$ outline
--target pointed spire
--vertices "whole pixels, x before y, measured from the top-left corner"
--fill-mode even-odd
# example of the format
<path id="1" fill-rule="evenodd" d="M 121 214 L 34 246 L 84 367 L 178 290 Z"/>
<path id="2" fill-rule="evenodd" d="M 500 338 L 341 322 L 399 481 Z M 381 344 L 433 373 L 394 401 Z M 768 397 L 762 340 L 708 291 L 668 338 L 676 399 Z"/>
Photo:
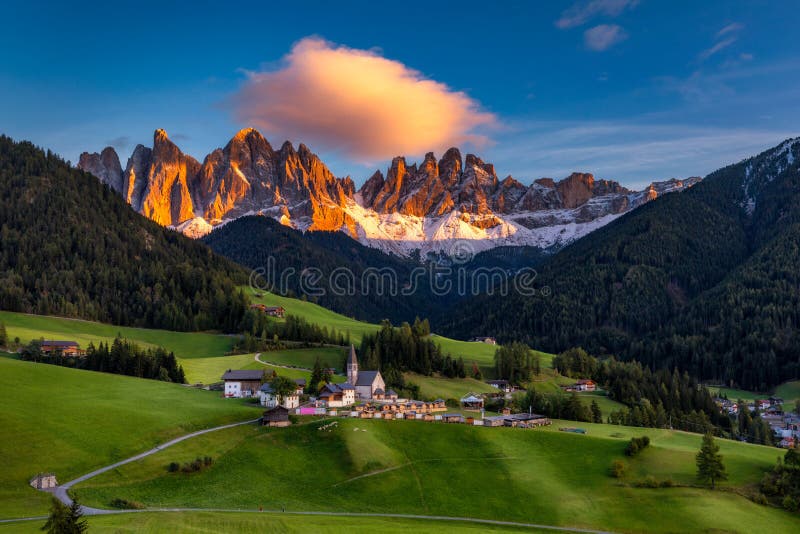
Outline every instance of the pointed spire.
<path id="1" fill-rule="evenodd" d="M 351 345 L 350 352 L 347 361 L 348 365 L 352 365 L 357 364 L 357 361 L 356 352 L 352 343 Z"/>

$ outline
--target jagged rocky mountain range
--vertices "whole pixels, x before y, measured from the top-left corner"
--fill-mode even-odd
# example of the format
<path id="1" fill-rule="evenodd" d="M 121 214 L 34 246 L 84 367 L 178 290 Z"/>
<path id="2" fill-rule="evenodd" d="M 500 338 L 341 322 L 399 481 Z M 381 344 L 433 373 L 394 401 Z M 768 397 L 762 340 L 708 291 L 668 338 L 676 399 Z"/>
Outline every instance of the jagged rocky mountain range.
<path id="1" fill-rule="evenodd" d="M 246 128 L 237 133 L 224 148 L 214 150 L 201 163 L 181 151 L 162 130 L 156 130 L 152 149 L 138 144 L 123 171 L 117 152 L 110 146 L 97 153 L 82 153 L 77 167 L 91 173 L 120 193 L 134 209 L 157 222 L 196 238 L 206 234 L 216 226 L 245 215 L 262 213 L 300 230 L 342 230 L 363 243 L 404 257 L 415 251 L 448 253 L 455 242 L 469 241 L 476 252 L 498 246 L 523 245 L 547 248 L 562 245 L 582 236 L 664 193 L 686 189 L 701 179 L 656 181 L 642 191 L 631 191 L 614 181 L 597 180 L 589 173 L 574 173 L 560 181 L 542 177 L 527 186 L 510 176 L 500 180 L 492 165 L 469 153 L 464 159 L 457 148 L 448 149 L 439 161 L 429 152 L 420 164 L 408 164 L 404 157 L 395 157 L 385 175 L 377 170 L 357 192 L 351 177 L 338 178 L 302 143 L 296 150 L 288 140 L 276 151 L 256 129 Z"/>

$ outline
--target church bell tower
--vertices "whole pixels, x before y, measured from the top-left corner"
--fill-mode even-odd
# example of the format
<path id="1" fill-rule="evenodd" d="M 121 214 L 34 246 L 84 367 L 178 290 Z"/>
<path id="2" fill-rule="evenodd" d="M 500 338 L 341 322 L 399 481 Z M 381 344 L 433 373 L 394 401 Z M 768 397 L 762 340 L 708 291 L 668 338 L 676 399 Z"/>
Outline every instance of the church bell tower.
<path id="1" fill-rule="evenodd" d="M 347 375 L 347 380 L 350 384 L 355 386 L 357 382 L 358 374 L 358 364 L 355 350 L 353 345 L 351 345 L 350 352 L 347 361 L 346 369 Z"/>

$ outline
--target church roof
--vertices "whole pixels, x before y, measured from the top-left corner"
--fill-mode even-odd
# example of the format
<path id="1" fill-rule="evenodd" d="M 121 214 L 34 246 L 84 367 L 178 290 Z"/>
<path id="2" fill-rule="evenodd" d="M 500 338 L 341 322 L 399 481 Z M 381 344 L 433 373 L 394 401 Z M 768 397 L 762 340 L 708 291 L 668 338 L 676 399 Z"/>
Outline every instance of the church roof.
<path id="1" fill-rule="evenodd" d="M 359 371 L 356 382 L 355 386 L 372 386 L 375 382 L 377 377 L 381 375 L 379 371 Z"/>
<path id="2" fill-rule="evenodd" d="M 357 364 L 357 360 L 356 353 L 354 347 L 355 346 L 351 344 L 350 352 L 348 358 L 347 363 L 348 365 L 353 364 Z"/>

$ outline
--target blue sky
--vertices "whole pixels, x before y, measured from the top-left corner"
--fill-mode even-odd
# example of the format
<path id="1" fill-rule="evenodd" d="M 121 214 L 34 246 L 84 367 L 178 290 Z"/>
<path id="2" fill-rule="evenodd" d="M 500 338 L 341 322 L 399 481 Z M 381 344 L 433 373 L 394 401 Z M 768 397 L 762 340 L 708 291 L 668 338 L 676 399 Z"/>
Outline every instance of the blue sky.
<path id="1" fill-rule="evenodd" d="M 29 139 L 74 161 L 83 150 L 97 151 L 109 143 L 117 146 L 123 165 L 136 143 L 151 144 L 153 129 L 164 128 L 183 150 L 199 159 L 228 140 L 240 127 L 265 124 L 271 144 L 305 141 L 338 175 L 351 174 L 358 184 L 402 150 L 412 159 L 455 142 L 493 162 L 501 177 L 511 174 L 525 183 L 542 176 L 560 178 L 572 171 L 584 171 L 634 187 L 673 176 L 702 175 L 800 133 L 800 44 L 796 38 L 796 2 L 740 1 L 671 2 L 616 0 L 573 2 L 427 2 L 242 2 L 234 4 L 203 2 L 36 3 L 6 2 L 6 23 L 0 39 L 0 131 L 19 139 Z M 414 84 L 431 80 L 447 104 L 462 105 L 455 124 L 433 130 L 395 99 L 406 96 L 402 83 L 384 105 L 359 111 L 359 123 L 394 133 L 368 151 L 359 151 L 358 143 L 371 133 L 346 120 L 353 108 L 323 103 L 302 121 L 272 120 L 277 104 L 304 105 L 293 94 L 273 95 L 292 75 L 290 53 L 311 42 L 347 57 L 385 58 L 387 68 L 402 67 L 399 75 Z M 314 118 L 335 110 L 336 125 L 321 133 Z M 397 128 L 386 128 L 386 117 L 371 117 L 397 108 Z M 421 148 L 429 133 L 432 147 Z M 452 103 L 455 94 L 469 103 Z"/>

